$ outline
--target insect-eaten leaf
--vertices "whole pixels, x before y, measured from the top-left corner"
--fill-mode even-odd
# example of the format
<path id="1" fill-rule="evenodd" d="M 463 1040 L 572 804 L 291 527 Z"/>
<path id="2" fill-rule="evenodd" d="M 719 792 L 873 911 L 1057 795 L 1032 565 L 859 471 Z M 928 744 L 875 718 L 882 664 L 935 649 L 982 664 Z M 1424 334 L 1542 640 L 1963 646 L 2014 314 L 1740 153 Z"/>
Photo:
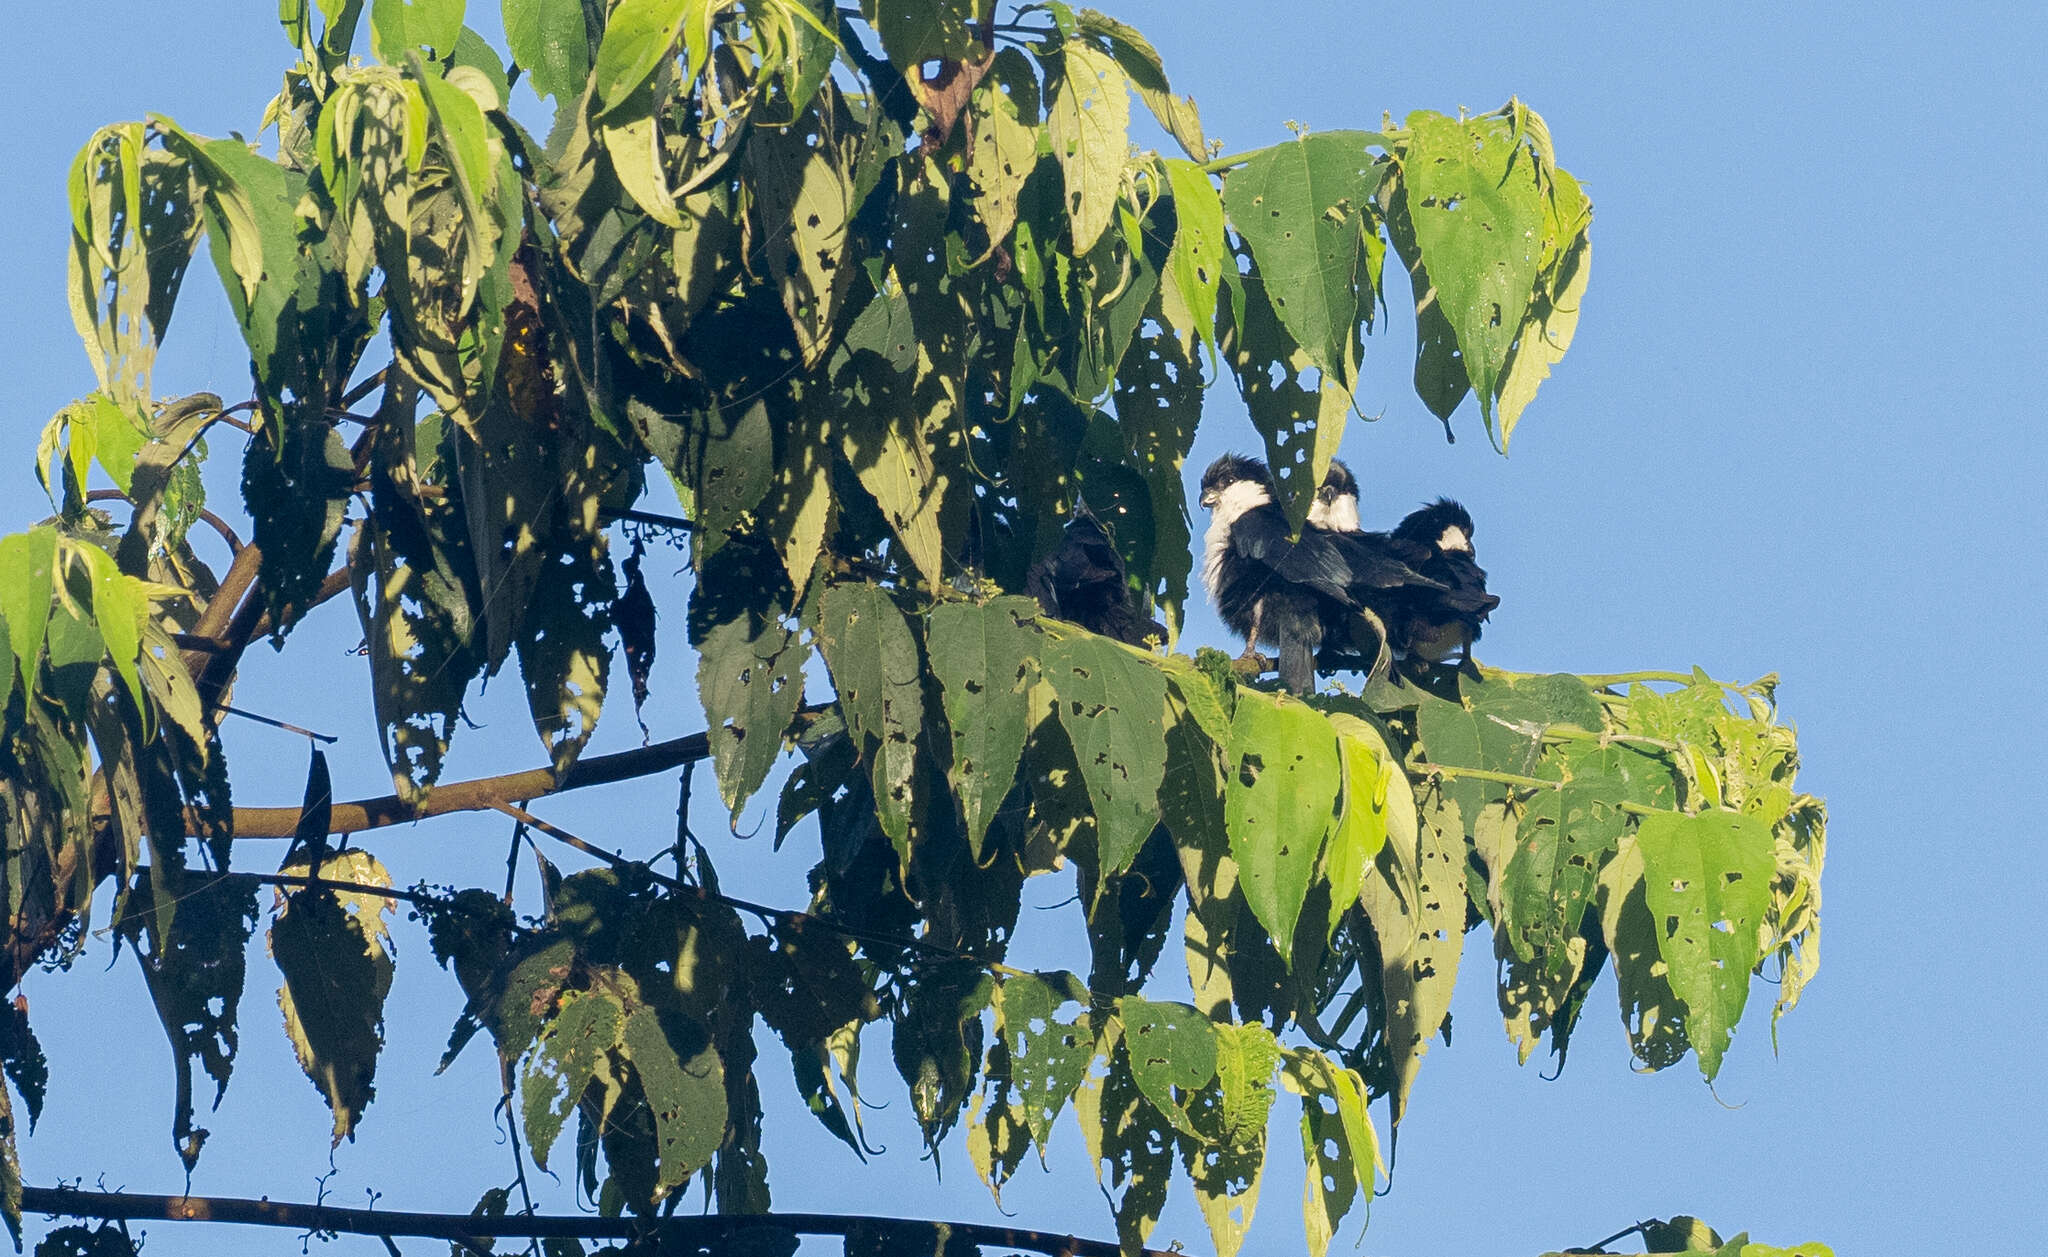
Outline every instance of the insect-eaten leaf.
<path id="1" fill-rule="evenodd" d="M 394 972 L 394 955 L 383 915 L 393 910 L 393 900 L 371 892 L 309 887 L 278 896 L 277 912 L 269 933 L 269 949 L 284 978 L 277 996 L 287 1032 L 302 1068 L 334 1113 L 333 1143 L 352 1137 L 364 1110 L 373 1097 L 377 1059 L 383 1045 L 383 1010 Z M 285 866 L 285 874 L 376 888 L 389 888 L 392 880 L 379 862 L 365 852 L 353 851 L 331 857 L 316 869 L 303 864 Z"/>

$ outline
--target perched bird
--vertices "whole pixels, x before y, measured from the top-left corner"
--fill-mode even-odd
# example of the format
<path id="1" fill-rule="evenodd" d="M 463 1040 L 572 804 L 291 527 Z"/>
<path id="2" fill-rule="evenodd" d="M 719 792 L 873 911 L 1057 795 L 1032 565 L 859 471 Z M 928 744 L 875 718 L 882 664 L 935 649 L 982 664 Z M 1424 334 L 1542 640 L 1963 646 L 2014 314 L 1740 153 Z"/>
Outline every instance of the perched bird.
<path id="1" fill-rule="evenodd" d="M 1424 574 L 1448 586 L 1453 596 L 1422 602 L 1395 632 L 1403 650 L 1414 656 L 1438 663 L 1458 650 L 1461 664 L 1471 666 L 1470 647 L 1481 635 L 1481 626 L 1501 600 L 1486 591 L 1486 573 L 1477 563 L 1472 541 L 1474 527 L 1469 511 L 1453 500 L 1442 498 L 1406 516 L 1391 534 L 1395 552 Z"/>
<path id="2" fill-rule="evenodd" d="M 1246 641 L 1245 659 L 1254 658 L 1261 642 L 1277 649 L 1282 686 L 1299 695 L 1313 689 L 1316 656 L 1326 645 L 1376 658 L 1382 634 L 1372 602 L 1389 589 L 1418 585 L 1439 590 L 1437 583 L 1391 558 L 1385 542 L 1317 527 L 1306 527 L 1298 538 L 1291 536 L 1285 514 L 1275 502 L 1272 476 L 1262 460 L 1227 454 L 1213 462 L 1203 477 L 1200 502 L 1213 513 L 1204 541 L 1203 581 L 1222 620 Z"/>
<path id="3" fill-rule="evenodd" d="M 1442 499 L 1408 515 L 1391 534 L 1365 532 L 1360 521 L 1357 481 L 1346 465 L 1334 460 L 1309 515 L 1310 524 L 1358 538 L 1354 544 L 1385 556 L 1426 578 L 1426 582 L 1401 586 L 1371 603 L 1387 626 L 1390 647 L 1405 657 L 1440 662 L 1455 651 L 1463 651 L 1461 662 L 1469 662 L 1470 645 L 1480 637 L 1482 623 L 1501 600 L 1486 591 L 1486 572 L 1476 564 L 1472 543 L 1473 525 L 1469 512 L 1454 500 Z"/>
<path id="4" fill-rule="evenodd" d="M 1127 567 L 1105 528 L 1085 506 L 1077 503 L 1058 548 L 1032 566 L 1026 577 L 1026 591 L 1049 615 L 1075 623 L 1088 630 L 1135 646 L 1144 646 L 1149 638 L 1166 639 L 1165 628 L 1145 615 L 1129 585 Z"/>

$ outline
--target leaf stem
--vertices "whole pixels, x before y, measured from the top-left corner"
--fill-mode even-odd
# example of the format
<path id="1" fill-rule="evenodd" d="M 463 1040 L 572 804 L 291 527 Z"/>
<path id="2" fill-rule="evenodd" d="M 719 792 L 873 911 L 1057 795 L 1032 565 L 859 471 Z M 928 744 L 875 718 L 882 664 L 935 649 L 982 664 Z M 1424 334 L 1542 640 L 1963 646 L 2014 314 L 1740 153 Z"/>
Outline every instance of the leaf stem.
<path id="1" fill-rule="evenodd" d="M 1426 763 L 1409 766 L 1411 775 L 1423 777 L 1444 777 L 1488 781 L 1526 789 L 1561 790 L 1568 783 L 1561 780 L 1549 780 L 1486 769 Z M 1645 816 L 1665 813 L 1669 809 L 1659 809 L 1628 801 L 1621 801 L 1614 806 L 1625 813 Z"/>

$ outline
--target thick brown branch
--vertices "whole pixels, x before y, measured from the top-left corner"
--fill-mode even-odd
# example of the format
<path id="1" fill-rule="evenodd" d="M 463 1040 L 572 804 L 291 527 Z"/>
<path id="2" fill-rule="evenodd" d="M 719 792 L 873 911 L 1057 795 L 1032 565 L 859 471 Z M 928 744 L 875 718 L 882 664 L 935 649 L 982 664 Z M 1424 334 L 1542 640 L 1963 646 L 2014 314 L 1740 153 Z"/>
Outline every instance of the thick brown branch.
<path id="1" fill-rule="evenodd" d="M 512 1215 L 497 1217 L 358 1209 L 252 1199 L 89 1192 L 65 1188 L 23 1187 L 23 1213 L 104 1219 L 196 1221 L 281 1227 L 302 1231 L 449 1239 L 564 1237 L 595 1239 L 627 1239 L 657 1236 L 686 1248 L 727 1245 L 748 1232 L 835 1236 L 881 1233 L 892 1236 L 902 1251 L 932 1250 L 948 1236 L 976 1245 L 1028 1250 L 1054 1257 L 1120 1257 L 1118 1244 L 1019 1228 L 874 1216 L 802 1213 L 690 1216 L 656 1219 L 608 1218 L 586 1215 Z M 1140 1257 L 1168 1257 L 1158 1250 L 1141 1249 Z"/>
<path id="2" fill-rule="evenodd" d="M 535 799 L 570 790 L 619 782 L 657 773 L 710 755 L 708 733 L 698 733 L 631 750 L 580 759 L 558 782 L 551 768 L 541 768 L 439 786 L 418 806 L 408 805 L 393 794 L 333 805 L 329 832 L 345 835 L 450 813 L 496 809 L 502 804 Z M 301 808 L 295 807 L 235 808 L 235 835 L 239 838 L 289 838 L 294 836 Z M 815 706 L 799 710 L 798 722 L 806 722 L 824 708 Z M 194 813 L 187 821 L 197 831 L 199 819 Z"/>

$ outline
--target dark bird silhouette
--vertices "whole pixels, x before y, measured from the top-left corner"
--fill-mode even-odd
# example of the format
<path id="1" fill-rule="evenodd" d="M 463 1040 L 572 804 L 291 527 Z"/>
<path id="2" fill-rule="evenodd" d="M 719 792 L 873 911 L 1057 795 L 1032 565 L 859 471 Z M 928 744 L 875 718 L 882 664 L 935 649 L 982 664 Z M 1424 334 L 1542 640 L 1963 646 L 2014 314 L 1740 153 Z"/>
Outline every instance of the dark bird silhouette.
<path id="1" fill-rule="evenodd" d="M 1127 567 L 1104 526 L 1084 505 L 1077 504 L 1057 549 L 1034 564 L 1027 573 L 1026 591 L 1048 614 L 1131 645 L 1144 646 L 1149 638 L 1166 639 L 1165 628 L 1145 615 L 1129 583 Z"/>
<path id="2" fill-rule="evenodd" d="M 1480 637 L 1483 623 L 1501 600 L 1486 590 L 1486 572 L 1477 565 L 1472 540 L 1474 528 L 1470 513 L 1454 500 L 1440 499 L 1406 516 L 1391 534 L 1365 532 L 1360 522 L 1357 479 L 1342 462 L 1334 461 L 1309 515 L 1310 524 L 1358 538 L 1354 545 L 1367 546 L 1426 578 L 1428 583 L 1394 587 L 1383 597 L 1367 599 L 1385 623 L 1390 647 L 1401 656 L 1436 663 L 1460 652 L 1462 664 L 1470 664 L 1470 645 Z"/>
<path id="3" fill-rule="evenodd" d="M 1273 480 L 1263 461 L 1228 454 L 1209 466 L 1202 483 L 1202 504 L 1213 512 L 1204 543 L 1203 579 L 1219 614 L 1232 631 L 1245 639 L 1248 659 L 1262 642 L 1278 650 L 1281 683 L 1295 694 L 1312 690 L 1318 653 L 1324 649 L 1379 660 L 1385 635 L 1379 605 L 1401 589 L 1446 592 L 1437 583 L 1392 557 L 1387 539 L 1311 526 L 1291 537 L 1283 510 L 1273 500 Z"/>

